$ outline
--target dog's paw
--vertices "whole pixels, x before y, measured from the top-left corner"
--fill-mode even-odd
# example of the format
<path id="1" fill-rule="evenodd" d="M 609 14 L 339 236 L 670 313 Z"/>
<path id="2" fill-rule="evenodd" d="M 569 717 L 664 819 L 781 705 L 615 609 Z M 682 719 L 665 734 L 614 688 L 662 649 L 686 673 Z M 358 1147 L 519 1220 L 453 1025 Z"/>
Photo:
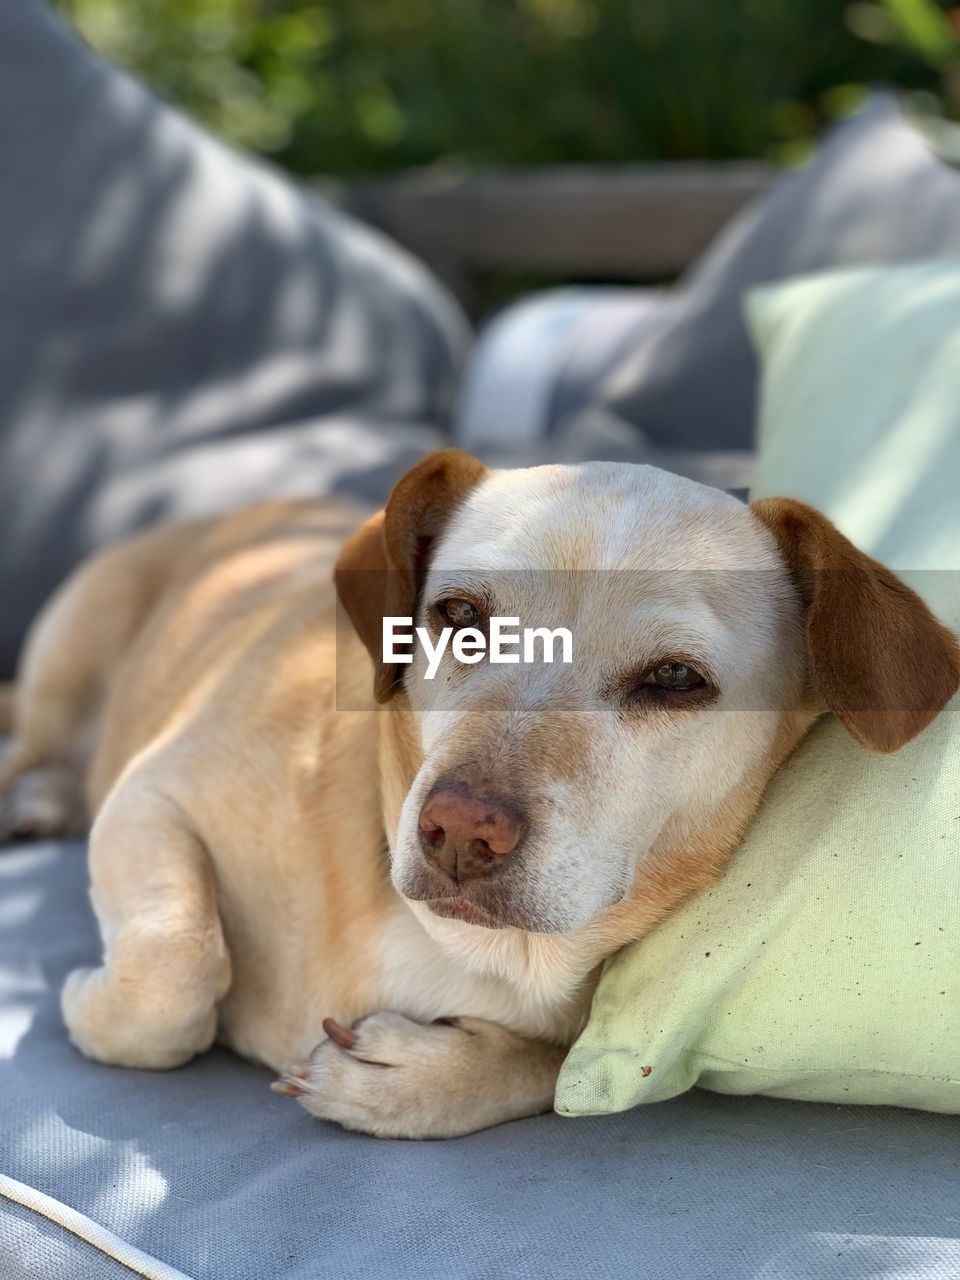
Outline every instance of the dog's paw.
<path id="1" fill-rule="evenodd" d="M 65 768 L 50 766 L 28 771 L 14 778 L 0 799 L 0 841 L 35 840 L 82 833 L 85 827 L 84 802 L 77 777 Z"/>
<path id="2" fill-rule="evenodd" d="M 210 1047 L 216 1035 L 217 1017 L 215 1007 L 203 1007 L 202 1000 L 193 1010 L 178 994 L 116 981 L 106 968 L 79 968 L 68 975 L 61 992 L 61 1010 L 71 1041 L 83 1055 L 98 1062 L 138 1069 L 167 1070 L 181 1066 Z"/>
<path id="3" fill-rule="evenodd" d="M 340 1123 L 343 1127 L 382 1137 L 433 1138 L 456 1136 L 479 1127 L 472 1112 L 471 1096 L 476 1086 L 470 1075 L 478 1054 L 496 1049 L 496 1038 L 511 1035 L 494 1024 L 471 1018 L 445 1019 L 428 1024 L 419 1023 L 397 1013 L 383 1012 L 360 1019 L 349 1030 L 327 1018 L 323 1025 L 328 1037 L 314 1049 L 308 1061 L 288 1067 L 272 1089 L 295 1098 L 315 1117 Z"/>

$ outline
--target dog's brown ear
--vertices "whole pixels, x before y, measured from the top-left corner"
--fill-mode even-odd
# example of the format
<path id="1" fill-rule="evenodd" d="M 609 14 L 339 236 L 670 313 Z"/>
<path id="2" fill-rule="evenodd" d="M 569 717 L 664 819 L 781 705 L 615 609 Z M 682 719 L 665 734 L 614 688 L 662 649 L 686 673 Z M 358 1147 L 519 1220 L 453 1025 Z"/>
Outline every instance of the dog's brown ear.
<path id="1" fill-rule="evenodd" d="M 890 753 L 905 745 L 933 720 L 960 685 L 960 654 L 955 636 L 937 620 L 918 595 L 882 565 L 860 551 L 817 510 L 793 499 L 775 498 L 755 501 L 751 510 L 774 535 L 803 602 L 810 670 L 822 698 L 856 740 L 875 752 Z"/>
<path id="2" fill-rule="evenodd" d="M 382 663 L 382 617 L 392 612 L 385 604 L 391 577 L 383 531 L 385 511 L 380 511 L 370 518 L 351 536 L 342 549 L 336 564 L 334 576 L 338 597 L 353 627 L 374 661 L 374 696 L 378 702 L 387 701 L 390 695 L 395 671 Z"/>
<path id="3" fill-rule="evenodd" d="M 338 597 L 375 664 L 374 693 L 377 702 L 387 702 L 399 686 L 400 669 L 382 662 L 382 626 L 384 616 L 414 617 L 418 594 L 433 546 L 461 501 L 488 471 L 481 462 L 462 451 L 450 449 L 432 453 L 398 480 L 383 511 L 370 518 L 345 544 L 334 571 Z"/>

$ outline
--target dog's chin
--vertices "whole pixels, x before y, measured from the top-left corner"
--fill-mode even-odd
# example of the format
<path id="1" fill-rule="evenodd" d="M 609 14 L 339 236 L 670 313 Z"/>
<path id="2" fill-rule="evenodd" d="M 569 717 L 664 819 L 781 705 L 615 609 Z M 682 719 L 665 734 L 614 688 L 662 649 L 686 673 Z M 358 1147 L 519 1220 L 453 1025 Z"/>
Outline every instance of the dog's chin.
<path id="1" fill-rule="evenodd" d="M 443 897 L 432 899 L 420 899 L 421 903 L 434 915 L 442 919 L 454 920 L 488 929 L 500 929 L 517 926 L 511 921 L 507 921 L 461 897 Z"/>
<path id="2" fill-rule="evenodd" d="M 430 869 L 417 866 L 403 874 L 398 874 L 395 865 L 393 878 L 395 887 L 402 896 L 438 919 L 454 921 L 489 930 L 518 930 L 531 933 L 546 933 L 559 931 L 510 900 L 510 896 L 501 888 L 474 883 L 459 893 L 453 884 L 436 876 Z"/>

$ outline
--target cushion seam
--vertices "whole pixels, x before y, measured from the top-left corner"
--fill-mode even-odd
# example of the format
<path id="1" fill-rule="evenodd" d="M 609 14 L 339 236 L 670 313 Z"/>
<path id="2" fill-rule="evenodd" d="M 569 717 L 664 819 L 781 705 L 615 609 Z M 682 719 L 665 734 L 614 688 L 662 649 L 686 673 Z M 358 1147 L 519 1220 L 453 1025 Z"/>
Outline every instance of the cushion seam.
<path id="1" fill-rule="evenodd" d="M 63 1229 L 143 1280 L 191 1280 L 184 1273 L 139 1249 L 80 1212 L 31 1186 L 0 1173 L 0 1198 L 27 1210 Z"/>

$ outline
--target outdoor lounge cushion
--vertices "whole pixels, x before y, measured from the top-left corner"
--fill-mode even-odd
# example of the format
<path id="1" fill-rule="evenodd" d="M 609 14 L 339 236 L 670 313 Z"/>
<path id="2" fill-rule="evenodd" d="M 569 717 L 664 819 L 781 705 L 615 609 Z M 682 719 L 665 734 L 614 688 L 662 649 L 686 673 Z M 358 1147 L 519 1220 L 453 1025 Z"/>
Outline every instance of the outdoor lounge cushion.
<path id="1" fill-rule="evenodd" d="M 695 1083 L 725 1093 L 755 1093 L 832 1102 L 886 1103 L 960 1114 L 960 701 L 957 696 L 924 734 L 892 756 L 869 755 L 832 716 L 824 719 L 778 772 L 739 851 L 717 885 L 696 895 L 644 939 L 616 955 L 601 980 L 588 1026 L 562 1069 L 556 1108 L 567 1115 L 613 1111 L 674 1096 Z M 760 292 L 752 298 L 751 315 L 764 362 L 760 460 L 755 496 L 788 495 L 821 507 L 854 542 L 902 574 L 950 626 L 960 629 L 960 262 L 937 262 L 918 267 L 833 273 Z"/>
<path id="2" fill-rule="evenodd" d="M 86 895 L 87 873 L 82 845 L 50 844 L 0 852 L 0 1275 L 5 1280 L 110 1280 L 163 1272 L 129 1270 L 74 1232 L 99 1227 L 195 1280 L 535 1280 L 619 1280 L 628 1275 L 660 1280 L 936 1280 L 960 1273 L 960 1241 L 957 1237 L 957 1128 L 943 1117 L 891 1110 L 873 1112 L 693 1093 L 658 1107 L 575 1121 L 549 1115 L 442 1142 L 381 1141 L 321 1123 L 269 1090 L 270 1074 L 219 1050 L 169 1074 L 124 1070 L 87 1062 L 69 1045 L 60 1018 L 57 993 L 67 971 L 96 961 L 100 945 Z M 86 1225 L 57 1211 L 51 1200 L 86 1215 Z"/>
<path id="3" fill-rule="evenodd" d="M 435 428 L 446 421 L 466 333 L 457 308 L 426 270 L 386 240 L 222 146 L 119 72 L 103 64 L 59 23 L 44 0 L 17 0 L 0 4 L 0 410 L 0 678 L 10 672 L 25 626 L 61 576 L 90 549 L 161 517 L 197 514 L 269 494 L 362 487 L 376 499 L 423 450 L 443 444 Z"/>
<path id="4" fill-rule="evenodd" d="M 662 290 L 597 285 L 560 287 L 522 296 L 495 314 L 480 331 L 467 364 L 452 426 L 459 445 L 470 452 L 498 447 L 508 452 L 542 444 L 585 407 L 611 368 L 616 367 L 637 341 L 639 334 L 657 326 L 665 315 L 667 294 Z"/>
<path id="5" fill-rule="evenodd" d="M 673 301 L 667 291 L 597 285 L 552 289 L 520 298 L 495 316 L 481 329 L 466 364 L 452 429 L 457 444 L 493 465 L 512 466 L 537 465 L 547 462 L 574 463 L 589 460 L 625 461 L 655 465 L 700 482 L 745 494 L 752 478 L 753 450 L 711 447 L 679 448 L 650 440 L 618 416 L 596 408 L 595 399 L 608 374 L 638 342 L 640 333 L 651 333 L 672 314 Z"/>
<path id="6" fill-rule="evenodd" d="M 629 354 L 611 375 L 603 403 L 653 444 L 668 448 L 747 449 L 753 442 L 758 371 L 740 309 L 745 290 L 759 283 L 828 267 L 904 261 L 960 252 L 960 175 L 938 159 L 919 130 L 907 122 L 892 97 L 878 96 L 857 116 L 834 131 L 808 168 L 781 181 L 769 196 L 737 218 L 687 276 L 662 321 L 653 327 L 642 322 Z"/>

